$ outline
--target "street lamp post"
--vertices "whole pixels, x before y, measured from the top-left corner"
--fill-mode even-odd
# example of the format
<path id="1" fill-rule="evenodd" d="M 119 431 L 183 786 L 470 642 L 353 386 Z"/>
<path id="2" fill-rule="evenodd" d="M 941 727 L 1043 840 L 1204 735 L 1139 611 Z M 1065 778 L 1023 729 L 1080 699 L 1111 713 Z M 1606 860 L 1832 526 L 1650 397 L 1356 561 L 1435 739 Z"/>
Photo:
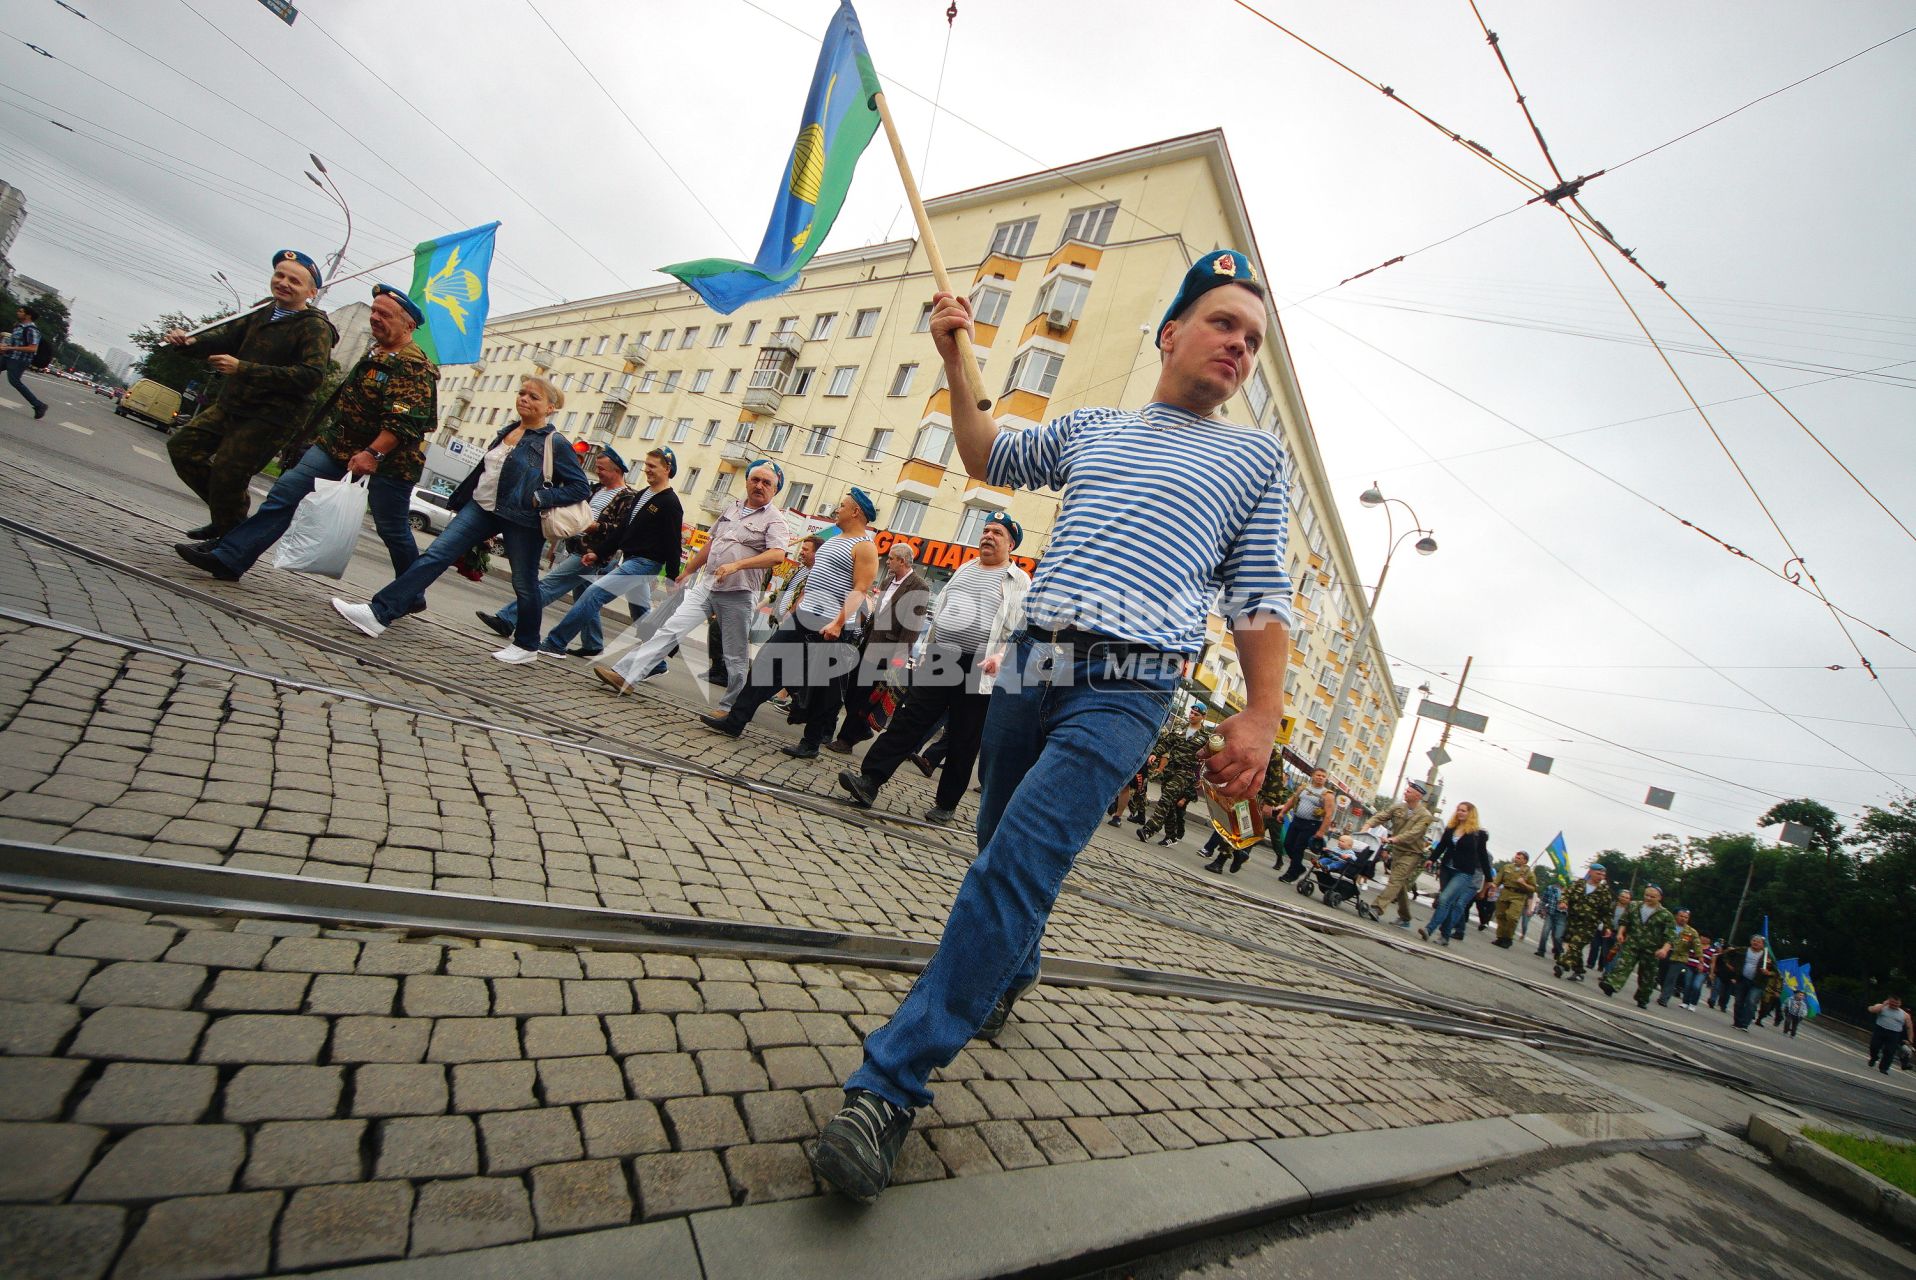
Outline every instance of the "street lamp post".
<path id="1" fill-rule="evenodd" d="M 352 231 L 352 217 L 350 209 L 342 193 L 332 179 L 322 160 L 315 153 L 309 153 L 309 157 L 318 171 L 318 176 L 309 170 L 304 173 L 306 177 L 338 206 L 345 220 L 345 233 L 340 247 L 331 257 L 324 271 L 324 279 L 329 286 L 339 265 L 347 252 Z M 325 285 L 319 292 L 324 293 Z"/>
<path id="2" fill-rule="evenodd" d="M 232 294 L 236 312 L 244 309 L 244 304 L 236 288 L 224 274 L 223 271 L 214 271 L 210 277 Z"/>
<path id="3" fill-rule="evenodd" d="M 1358 498 L 1364 506 L 1384 507 L 1387 521 L 1387 535 L 1391 540 L 1384 562 L 1371 596 L 1365 619 L 1346 662 L 1341 682 L 1315 763 L 1318 768 L 1327 768 L 1333 733 L 1337 734 L 1354 685 L 1358 664 L 1374 630 L 1376 609 L 1395 552 L 1405 538 L 1420 534 L 1413 547 L 1421 555 L 1432 555 L 1439 547 L 1430 529 L 1423 527 L 1413 508 L 1403 500 L 1385 497 L 1375 483 Z M 1413 525 L 1401 534 L 1396 534 L 1390 510 L 1391 506 L 1403 506 Z"/>

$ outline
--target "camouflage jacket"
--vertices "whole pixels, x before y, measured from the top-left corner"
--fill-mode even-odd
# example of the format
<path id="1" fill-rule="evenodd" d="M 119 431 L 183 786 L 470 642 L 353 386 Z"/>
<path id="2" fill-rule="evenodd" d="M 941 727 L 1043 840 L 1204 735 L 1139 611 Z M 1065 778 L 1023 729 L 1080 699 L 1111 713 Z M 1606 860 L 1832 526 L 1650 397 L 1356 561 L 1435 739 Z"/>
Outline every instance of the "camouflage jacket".
<path id="1" fill-rule="evenodd" d="M 279 419 L 288 433 L 305 420 L 308 403 L 327 375 L 337 332 L 324 312 L 310 306 L 274 321 L 268 306 L 242 315 L 194 339 L 179 352 L 197 360 L 220 354 L 236 356 L 239 368 L 224 378 L 215 403 L 227 418 Z"/>
<path id="2" fill-rule="evenodd" d="M 1382 826 L 1386 829 L 1385 844 L 1386 856 L 1393 859 L 1401 854 L 1411 854 L 1420 860 L 1427 859 L 1429 852 L 1428 828 L 1436 818 L 1435 813 L 1423 802 L 1412 807 L 1399 800 L 1375 816 L 1369 826 Z"/>
<path id="3" fill-rule="evenodd" d="M 425 440 L 437 419 L 436 390 L 438 370 L 415 343 L 410 341 L 395 353 L 369 352 L 346 374 L 330 398 L 316 411 L 308 425 L 320 447 L 341 464 L 370 445 L 382 431 L 390 431 L 398 441 L 379 464 L 376 474 L 399 483 L 416 484 L 423 467 Z"/>
<path id="4" fill-rule="evenodd" d="M 1280 748 L 1273 750 L 1264 780 L 1257 797 L 1259 804 L 1273 808 L 1280 806 L 1285 798 L 1284 784 L 1284 770 Z"/>
<path id="5" fill-rule="evenodd" d="M 1201 750 L 1209 735 L 1205 728 L 1190 734 L 1183 725 L 1167 729 L 1152 751 L 1163 761 L 1160 777 L 1161 794 L 1173 798 L 1186 798 L 1196 795 Z"/>
<path id="6" fill-rule="evenodd" d="M 1513 861 L 1505 865 L 1498 873 L 1495 882 L 1499 889 L 1514 896 L 1527 898 L 1536 891 L 1536 883 L 1533 869 L 1526 865 L 1520 866 Z"/>
<path id="7" fill-rule="evenodd" d="M 1693 927 L 1685 925 L 1679 926 L 1673 924 L 1668 940 L 1671 948 L 1668 958 L 1672 961 L 1686 964 L 1695 960 L 1701 955 L 1704 945 L 1700 932 Z"/>
<path id="8" fill-rule="evenodd" d="M 1658 906 L 1646 920 L 1641 914 L 1640 904 L 1633 904 L 1620 922 L 1624 931 L 1623 946 L 1634 952 L 1654 951 L 1669 941 L 1676 928 L 1673 912 L 1668 907 Z"/>
<path id="9" fill-rule="evenodd" d="M 1615 903 L 1614 894 L 1607 882 L 1592 891 L 1587 891 L 1588 881 L 1578 881 L 1564 892 L 1564 902 L 1567 912 L 1567 927 L 1572 933 L 1581 930 L 1594 934 L 1610 922 Z"/>

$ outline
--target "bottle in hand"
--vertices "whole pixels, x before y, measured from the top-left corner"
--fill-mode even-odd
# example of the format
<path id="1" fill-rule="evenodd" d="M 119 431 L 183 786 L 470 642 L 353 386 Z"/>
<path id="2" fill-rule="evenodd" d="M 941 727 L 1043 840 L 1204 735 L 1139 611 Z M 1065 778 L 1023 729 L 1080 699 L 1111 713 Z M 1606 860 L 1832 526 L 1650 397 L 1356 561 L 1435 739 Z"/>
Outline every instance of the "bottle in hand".
<path id="1" fill-rule="evenodd" d="M 1229 798 L 1200 771 L 1200 789 L 1210 811 L 1211 825 L 1218 835 L 1235 848 L 1244 850 L 1264 838 L 1266 828 L 1262 807 L 1255 796 L 1241 799 Z M 1207 742 L 1208 754 L 1215 754 L 1223 750 L 1226 745 L 1222 735 L 1212 735 Z"/>

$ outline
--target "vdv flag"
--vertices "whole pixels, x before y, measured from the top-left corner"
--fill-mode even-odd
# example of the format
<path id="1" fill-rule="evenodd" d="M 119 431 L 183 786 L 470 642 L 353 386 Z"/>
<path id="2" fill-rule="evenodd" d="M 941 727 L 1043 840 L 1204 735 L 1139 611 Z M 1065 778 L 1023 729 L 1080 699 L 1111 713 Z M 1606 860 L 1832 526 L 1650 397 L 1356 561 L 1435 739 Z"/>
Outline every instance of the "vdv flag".
<path id="1" fill-rule="evenodd" d="M 409 295 L 425 314 L 425 323 L 414 333 L 414 340 L 435 364 L 465 364 L 479 359 L 483 332 L 489 308 L 489 272 L 498 221 L 417 244 Z"/>
<path id="2" fill-rule="evenodd" d="M 1544 851 L 1551 859 L 1558 875 L 1567 887 L 1571 881 L 1570 871 L 1567 854 L 1567 847 L 1561 830 L 1548 844 Z"/>
<path id="3" fill-rule="evenodd" d="M 1810 974 L 1810 965 L 1797 959 L 1786 959 L 1777 961 L 1778 972 L 1785 990 L 1792 994 L 1800 991 L 1806 996 L 1808 1016 L 1815 1016 L 1820 1013 L 1820 1006 Z"/>
<path id="4" fill-rule="evenodd" d="M 714 257 L 661 268 L 698 293 L 711 308 L 725 315 L 747 302 L 774 296 L 790 288 L 823 242 L 843 202 L 859 157 L 881 123 L 873 98 L 881 89 L 850 0 L 842 0 L 824 39 L 797 136 L 783 175 L 764 239 L 752 263 Z"/>

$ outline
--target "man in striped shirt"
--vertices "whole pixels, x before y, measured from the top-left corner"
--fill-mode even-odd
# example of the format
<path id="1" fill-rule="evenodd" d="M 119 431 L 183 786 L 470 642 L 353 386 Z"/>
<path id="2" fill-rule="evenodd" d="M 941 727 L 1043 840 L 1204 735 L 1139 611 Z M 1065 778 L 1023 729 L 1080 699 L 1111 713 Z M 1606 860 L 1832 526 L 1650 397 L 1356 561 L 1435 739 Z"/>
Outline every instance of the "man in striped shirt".
<path id="1" fill-rule="evenodd" d="M 959 394 L 952 397 L 954 438 L 968 474 L 998 486 L 1063 489 L 1061 512 L 1025 604 L 1026 626 L 1009 648 L 994 688 L 983 738 L 978 854 L 959 890 L 937 952 L 891 1020 L 866 1038 L 863 1063 L 847 1083 L 845 1103 L 808 1154 L 816 1174 L 843 1194 L 868 1203 L 884 1189 L 917 1107 L 932 1102 L 928 1080 L 975 1036 L 994 1037 L 1039 971 L 1039 947 L 1049 912 L 1077 854 L 1095 831 L 1108 801 L 1137 771 L 1165 719 L 1182 668 L 1202 650 L 1208 613 L 1217 609 L 1232 627 L 1247 687 L 1246 709 L 1215 726 L 1224 746 L 1204 760 L 1209 780 L 1235 799 L 1256 795 L 1281 724 L 1292 588 L 1282 567 L 1289 519 L 1283 448 L 1274 435 L 1213 417 L 1252 374 L 1270 311 L 1247 256 L 1222 249 L 1202 257 L 1186 274 L 1157 330 L 1162 368 L 1153 401 L 1140 410 L 1081 408 L 1038 429 L 1007 431 Z M 941 293 L 929 324 L 952 387 L 964 385 L 955 333 L 972 328 L 966 300 Z"/>

